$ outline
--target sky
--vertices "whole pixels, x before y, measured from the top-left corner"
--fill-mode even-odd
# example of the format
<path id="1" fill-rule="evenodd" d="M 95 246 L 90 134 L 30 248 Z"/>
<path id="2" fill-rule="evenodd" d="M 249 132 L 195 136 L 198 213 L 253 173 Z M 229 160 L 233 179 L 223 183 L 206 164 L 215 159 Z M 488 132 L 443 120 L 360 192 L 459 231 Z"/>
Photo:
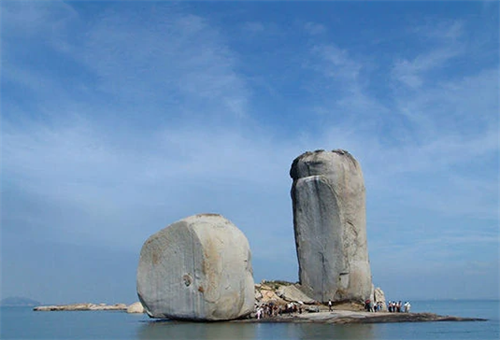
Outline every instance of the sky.
<path id="1" fill-rule="evenodd" d="M 298 282 L 298 268 L 293 231 L 290 167 L 294 159 L 305 151 L 341 149 L 349 151 L 361 164 L 366 188 L 368 249 L 374 285 L 383 289 L 388 300 L 499 298 L 499 130 L 499 2 L 405 1 L 311 2 L 225 1 L 211 2 L 65 1 L 6 1 L 1 1 L 1 297 L 24 296 L 46 303 L 99 302 L 137 302 L 135 281 L 140 249 L 149 236 L 179 219 L 199 213 L 219 213 L 234 223 L 249 238 L 255 281 L 277 279 Z"/>

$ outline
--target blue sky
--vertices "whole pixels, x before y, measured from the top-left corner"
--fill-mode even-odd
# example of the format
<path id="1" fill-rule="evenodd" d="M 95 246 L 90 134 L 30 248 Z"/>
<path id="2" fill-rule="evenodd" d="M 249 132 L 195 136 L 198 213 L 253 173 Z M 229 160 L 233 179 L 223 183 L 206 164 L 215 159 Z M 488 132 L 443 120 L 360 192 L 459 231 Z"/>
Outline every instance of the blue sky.
<path id="1" fill-rule="evenodd" d="M 191 2 L 1 1 L 1 297 L 24 295 L 46 303 L 95 302 L 135 302 L 135 273 L 141 244 L 154 232 L 186 216 L 205 212 L 222 213 L 243 231 L 251 244 L 255 280 L 270 279 L 298 280 L 288 171 L 294 158 L 307 150 L 342 148 L 353 154 L 362 165 L 367 193 L 367 234 L 373 281 L 385 291 L 388 299 L 451 298 L 499 298 L 499 2 Z"/>

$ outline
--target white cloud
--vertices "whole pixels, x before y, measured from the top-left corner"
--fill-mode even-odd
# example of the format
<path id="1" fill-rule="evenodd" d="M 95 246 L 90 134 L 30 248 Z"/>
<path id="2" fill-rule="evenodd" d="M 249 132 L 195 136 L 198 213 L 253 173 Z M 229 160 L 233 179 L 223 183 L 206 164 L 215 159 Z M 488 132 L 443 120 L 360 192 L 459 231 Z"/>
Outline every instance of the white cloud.
<path id="1" fill-rule="evenodd" d="M 65 87 L 65 83 L 13 62 L 2 70 L 4 78 L 34 93 L 36 112 L 20 108 L 2 126 L 2 178 L 17 195 L 29 197 L 45 208 L 58 209 L 56 214 L 37 212 L 29 219 L 19 210 L 9 212 L 10 224 L 35 225 L 69 242 L 96 242 L 137 249 L 148 235 L 171 222 L 191 214 L 207 211 L 220 212 L 233 220 L 249 238 L 255 257 L 294 260 L 289 168 L 293 159 L 305 150 L 346 148 L 361 162 L 370 199 L 369 228 L 377 232 L 369 247 L 382 252 L 386 259 L 411 259 L 427 248 L 429 259 L 439 253 L 439 247 L 422 242 L 430 234 L 439 236 L 439 229 L 422 223 L 420 214 L 444 219 L 471 218 L 488 227 L 475 238 L 473 230 L 460 237 L 460 231 L 446 235 L 450 247 L 474 243 L 495 245 L 492 221 L 498 221 L 498 175 L 494 173 L 498 155 L 498 68 L 491 68 L 452 79 L 440 78 L 435 81 L 431 74 L 452 59 L 467 56 L 459 37 L 465 33 L 460 25 L 452 25 L 439 37 L 445 44 L 381 65 L 379 74 L 368 73 L 370 56 L 360 56 L 354 51 L 333 42 L 312 47 L 303 66 L 311 73 L 297 87 L 311 85 L 310 100 L 303 105 L 304 114 L 296 118 L 300 128 L 286 134 L 270 126 L 258 126 L 263 120 L 252 109 L 253 92 L 245 78 L 238 71 L 241 61 L 219 29 L 205 18 L 174 11 L 160 11 L 144 22 L 132 13 L 116 13 L 109 11 L 96 18 L 82 32 L 72 32 L 83 46 L 63 38 L 64 51 L 90 80 L 85 81 L 86 91 L 76 93 Z M 418 238 L 406 257 L 391 250 L 404 248 L 397 239 L 381 240 L 381 235 L 393 235 L 400 235 Z M 248 30 L 258 33 L 268 27 L 259 22 L 248 22 Z M 394 76 L 392 86 L 377 78 L 383 71 Z M 46 25 L 41 14 L 30 14 L 39 25 Z M 381 99 L 372 89 L 379 86 L 387 91 Z M 74 30 L 71 21 L 64 21 L 61 28 L 68 31 Z M 323 27 L 310 23 L 311 32 L 321 33 Z M 18 104 L 5 98 L 9 110 Z M 481 166 L 488 168 L 480 176 L 475 171 Z"/>
<path id="2" fill-rule="evenodd" d="M 461 51 L 453 47 L 447 47 L 449 48 L 444 48 L 420 55 L 410 61 L 405 59 L 396 61 L 392 71 L 395 79 L 411 88 L 420 88 L 424 83 L 425 76 L 431 71 L 437 68 L 443 67 L 447 61 L 459 55 Z"/>
<path id="3" fill-rule="evenodd" d="M 73 55 L 98 77 L 97 89 L 103 93 L 137 103 L 144 103 L 146 108 L 153 103 L 175 104 L 176 110 L 206 118 L 201 111 L 209 109 L 220 117 L 240 118 L 246 115 L 249 90 L 245 82 L 235 71 L 238 61 L 236 57 L 227 47 L 218 31 L 204 19 L 198 16 L 184 14 L 166 10 L 159 10 L 144 23 L 135 13 L 125 11 L 118 14 L 111 12 L 103 14 L 86 33 L 85 43 L 81 46 L 74 46 Z"/>
<path id="4" fill-rule="evenodd" d="M 461 55 L 465 50 L 463 45 L 458 41 L 462 35 L 463 27 L 462 23 L 457 22 L 434 24 L 436 26 L 423 26 L 415 29 L 415 33 L 425 36 L 431 40 L 426 44 L 431 46 L 430 50 L 421 53 L 411 59 L 400 59 L 395 61 L 392 71 L 392 75 L 396 81 L 414 89 L 422 87 L 425 83 L 431 71 L 445 67 L 448 61 Z"/>
<path id="5" fill-rule="evenodd" d="M 116 144 L 106 136 L 107 132 L 82 119 L 73 125 L 58 125 L 51 127 L 41 124 L 3 127 L 2 163 L 3 177 L 25 194 L 41 198 L 45 203 L 85 217 L 57 236 L 72 242 L 113 242 L 125 247 L 138 247 L 148 234 L 184 216 L 180 212 L 185 211 L 189 214 L 212 211 L 235 217 L 245 216 L 249 219 L 240 223 L 256 248 L 266 250 L 269 237 L 259 241 L 258 234 L 272 226 L 267 222 L 258 222 L 265 216 L 286 228 L 290 227 L 286 211 L 277 218 L 271 213 L 283 205 L 288 210 L 290 203 L 288 193 L 291 182 L 288 176 L 288 170 L 292 160 L 302 149 L 301 145 L 280 144 L 274 140 L 263 138 L 254 139 L 255 131 L 250 130 L 214 129 L 187 125 L 170 129 L 166 128 L 154 134 L 134 136 L 143 140 L 139 149 L 125 143 Z M 284 197 L 281 204 L 275 204 L 272 209 L 259 203 L 259 197 L 270 191 L 274 195 L 278 192 Z M 161 216 L 156 212 L 149 216 L 136 216 L 138 211 L 155 211 L 159 207 L 167 207 L 159 224 L 153 224 L 151 218 L 157 219 Z M 61 229 L 52 227 L 46 230 L 48 235 L 60 233 Z M 58 222 L 63 222 L 62 217 L 52 216 L 50 220 Z M 240 208 L 233 205 L 236 201 L 245 202 Z M 253 211 L 253 216 L 247 216 L 245 210 Z M 279 246 L 272 251 L 282 252 Z M 93 221 L 93 225 L 81 225 Z M 147 222 L 152 225 L 140 226 Z M 256 256 L 261 256 L 257 249 Z"/>
<path id="6" fill-rule="evenodd" d="M 495 158 L 500 149 L 498 137 L 498 68 L 484 68 L 466 75 L 442 76 L 434 79 L 432 71 L 442 67 L 452 58 L 467 58 L 467 44 L 460 40 L 463 34 L 462 23 L 437 24 L 440 30 L 421 29 L 418 33 L 441 43 L 428 45 L 425 51 L 409 61 L 390 61 L 385 65 L 378 66 L 383 71 L 385 66 L 393 72 L 395 83 L 385 84 L 385 99 L 379 98 L 370 90 L 378 85 L 380 74 L 373 75 L 367 72 L 370 61 L 332 43 L 311 48 L 311 57 L 305 66 L 324 76 L 317 83 L 326 90 L 321 95 L 322 105 L 315 104 L 314 111 L 321 112 L 321 118 L 325 121 L 323 142 L 327 145 L 338 145 L 349 150 L 361 161 L 368 189 L 377 196 L 389 200 L 403 200 L 403 205 L 446 216 L 461 216 L 482 219 L 496 219 L 498 215 L 498 177 L 494 174 Z M 475 185 L 459 185 L 469 183 L 479 169 L 478 164 L 484 164 L 483 176 L 474 180 Z M 400 81 L 412 86 L 412 92 L 400 86 Z M 384 213 L 391 222 L 390 212 Z M 492 187 L 496 190 L 477 190 Z M 377 211 L 377 216 L 384 215 Z"/>
<path id="7" fill-rule="evenodd" d="M 459 39 L 463 36 L 464 32 L 464 22 L 460 20 L 432 20 L 429 22 L 418 26 L 412 27 L 411 32 L 415 34 L 418 39 L 431 39 L 437 42 L 441 42 L 448 43 L 451 41 L 455 41 Z"/>
<path id="8" fill-rule="evenodd" d="M 166 124 L 173 131 L 183 123 L 204 125 L 207 130 L 224 122 L 227 129 L 247 120 L 249 90 L 244 80 L 235 70 L 238 60 L 225 44 L 221 35 L 202 17 L 171 11 L 159 11 L 147 22 L 141 22 L 141 17 L 126 11 L 120 15 L 110 10 L 99 16 L 82 30 L 71 32 L 77 42 L 84 41 L 83 47 L 70 41 L 62 42 L 70 47 L 66 52 L 76 67 L 86 66 L 82 70 L 91 81 L 78 84 L 78 77 L 68 88 L 65 81 L 49 70 L 41 71 L 35 69 L 35 65 L 24 65 L 18 62 L 14 53 L 1 72 L 4 79 L 31 92 L 33 107 L 25 108 L 23 103 L 5 100 L 4 105 L 18 124 L 34 114 L 43 117 L 40 130 L 27 126 L 22 127 L 35 132 L 32 136 L 20 136 L 20 130 L 10 136 L 8 122 L 4 124 L 7 138 L 25 138 L 24 142 L 34 144 L 42 154 L 65 156 L 74 151 L 64 140 L 75 141 L 77 154 L 86 151 L 78 142 L 85 137 L 90 126 L 114 130 L 112 134 L 102 138 L 108 142 L 132 144 L 136 136 L 130 135 L 128 129 L 136 126 L 122 126 L 122 117 L 134 117 L 139 121 L 158 121 L 153 124 L 154 129 L 160 129 Z M 34 6 L 34 12 L 28 17 L 53 18 L 52 7 Z M 87 117 L 86 122 L 81 126 L 82 121 L 66 130 L 57 124 L 62 121 L 66 124 L 76 117 Z M 60 28 L 69 32 L 75 29 L 71 21 L 65 20 Z M 109 150 L 108 155 L 102 155 L 111 170 L 114 150 Z M 43 126 L 46 121 L 57 126 L 56 130 L 48 130 Z M 25 157 L 26 162 L 47 161 L 36 157 L 31 161 Z M 44 30 L 33 29 L 33 34 L 44 34 Z M 36 145 L 35 136 L 45 142 Z M 39 20 L 40 27 L 49 24 L 43 20 Z M 53 164 L 55 169 L 65 169 L 59 165 Z M 53 39 L 50 35 L 44 38 L 49 42 Z M 98 161 L 91 166 L 100 166 Z M 138 140 L 137 145 L 145 145 Z M 53 138 L 59 138 L 56 144 Z M 25 16 L 17 15 L 24 20 Z"/>
<path id="9" fill-rule="evenodd" d="M 319 57 L 319 65 L 316 70 L 324 73 L 325 76 L 337 80 L 351 82 L 356 82 L 358 79 L 362 65 L 358 63 L 349 55 L 348 51 L 340 48 L 333 44 L 326 45 L 317 45 L 312 48 L 311 53 L 314 55 Z"/>
<path id="10" fill-rule="evenodd" d="M 41 33 L 51 35 L 60 33 L 58 31 L 71 21 L 78 17 L 77 12 L 69 5 L 61 1 L 47 2 L 7 1 L 2 3 L 2 12 L 3 10 L 2 24 L 5 30 L 9 31 L 9 35 L 14 35 L 18 37 L 36 36 Z"/>

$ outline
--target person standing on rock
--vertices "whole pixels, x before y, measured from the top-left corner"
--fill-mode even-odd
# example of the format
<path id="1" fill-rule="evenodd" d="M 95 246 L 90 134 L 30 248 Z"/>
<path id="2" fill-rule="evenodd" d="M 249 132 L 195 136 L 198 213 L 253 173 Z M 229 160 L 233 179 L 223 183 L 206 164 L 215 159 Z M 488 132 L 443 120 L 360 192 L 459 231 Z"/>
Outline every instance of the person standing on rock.
<path id="1" fill-rule="evenodd" d="M 332 311 L 332 303 L 331 298 L 328 302 L 328 305 L 329 311 Z"/>

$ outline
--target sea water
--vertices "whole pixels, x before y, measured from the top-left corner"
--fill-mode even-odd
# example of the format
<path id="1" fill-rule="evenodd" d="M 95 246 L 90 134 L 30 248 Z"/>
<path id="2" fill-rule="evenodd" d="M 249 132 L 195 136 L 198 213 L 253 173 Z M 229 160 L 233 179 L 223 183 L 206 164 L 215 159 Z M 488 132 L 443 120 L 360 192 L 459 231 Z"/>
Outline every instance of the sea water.
<path id="1" fill-rule="evenodd" d="M 150 319 L 145 315 L 130 314 L 120 311 L 33 312 L 30 307 L 1 307 L 0 312 L 0 339 L 7 339 L 253 339 L 257 340 L 264 339 L 500 339 L 499 308 L 499 301 L 483 300 L 471 301 L 449 300 L 437 301 L 412 301 L 412 312 L 430 312 L 438 314 L 489 319 L 488 321 L 472 322 L 422 322 L 367 324 L 347 324 L 343 325 L 302 323 L 232 323 L 226 322 L 204 323 L 165 321 Z"/>

